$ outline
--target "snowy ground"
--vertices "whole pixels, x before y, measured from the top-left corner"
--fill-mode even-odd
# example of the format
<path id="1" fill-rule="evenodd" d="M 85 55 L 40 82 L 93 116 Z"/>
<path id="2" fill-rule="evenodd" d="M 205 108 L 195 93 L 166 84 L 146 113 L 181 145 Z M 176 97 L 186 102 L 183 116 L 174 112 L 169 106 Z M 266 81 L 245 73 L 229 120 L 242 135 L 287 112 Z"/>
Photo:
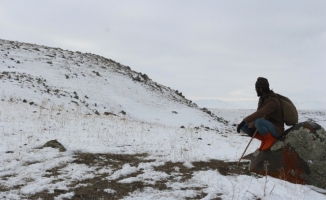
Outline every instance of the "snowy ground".
<path id="1" fill-rule="evenodd" d="M 197 128 L 190 126 L 183 128 L 172 126 L 138 121 L 112 116 L 85 115 L 81 113 L 65 111 L 54 105 L 48 108 L 42 109 L 23 103 L 15 103 L 3 101 L 0 104 L 1 149 L 0 170 L 0 199 L 75 199 L 79 198 L 112 199 L 220 199 L 326 199 L 323 189 L 316 193 L 317 188 L 295 184 L 269 177 L 263 177 L 251 174 L 247 172 L 248 163 L 244 161 L 238 170 L 236 164 L 250 138 L 236 134 L 234 125 L 252 110 L 214 110 L 215 113 L 231 122 L 227 128 L 221 126 L 219 131 L 203 127 Z M 300 121 L 310 118 L 325 127 L 325 112 L 301 111 Z M 57 139 L 68 151 L 62 152 L 52 148 L 39 148 L 48 141 Z M 260 144 L 254 140 L 247 152 L 253 152 Z"/>
<path id="2" fill-rule="evenodd" d="M 92 54 L 71 51 L 37 45 L 4 40 L 0 40 L 0 79 L 1 85 L 0 98 L 0 199 L 225 199 L 326 199 L 326 191 L 310 186 L 297 185 L 270 177 L 251 174 L 248 170 L 248 162 L 243 160 L 238 167 L 237 163 L 250 138 L 236 133 L 236 125 L 253 110 L 236 110 L 212 109 L 213 114 L 206 110 L 201 109 L 183 96 L 181 92 L 156 83 L 144 74 L 133 71 L 128 67 L 106 58 Z M 300 121 L 310 120 L 326 127 L 325 110 L 319 111 L 300 111 Z M 49 140 L 58 140 L 66 149 L 65 153 L 51 147 L 41 148 Z M 254 140 L 248 149 L 248 153 L 254 152 L 260 143 Z"/>

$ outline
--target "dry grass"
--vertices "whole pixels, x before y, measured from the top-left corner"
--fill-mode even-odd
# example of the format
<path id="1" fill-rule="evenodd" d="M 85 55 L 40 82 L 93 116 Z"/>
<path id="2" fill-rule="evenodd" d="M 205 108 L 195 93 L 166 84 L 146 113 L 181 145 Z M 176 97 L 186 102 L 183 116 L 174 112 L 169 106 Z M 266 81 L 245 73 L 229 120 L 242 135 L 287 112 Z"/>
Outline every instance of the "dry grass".
<path id="1" fill-rule="evenodd" d="M 185 182 L 191 179 L 194 173 L 198 171 L 209 170 L 217 170 L 223 175 L 238 175 L 240 174 L 249 175 L 248 164 L 243 162 L 237 167 L 237 162 L 226 162 L 218 160 L 211 160 L 208 162 L 194 162 L 192 163 L 194 167 L 190 168 L 185 167 L 184 163 L 178 162 L 167 162 L 162 165 L 154 167 L 155 171 L 168 174 L 168 178 L 159 180 L 154 183 L 149 183 L 145 181 L 136 181 L 129 183 L 124 183 L 118 182 L 123 179 L 137 176 L 143 174 L 142 168 L 133 173 L 119 178 L 115 180 L 108 180 L 109 173 L 101 173 L 97 174 L 92 178 L 79 181 L 74 181 L 68 186 L 69 190 L 61 189 L 56 189 L 54 191 L 44 191 L 31 195 L 26 195 L 25 198 L 34 200 L 39 199 L 53 199 L 60 195 L 73 192 L 74 194 L 71 199 L 101 199 L 105 200 L 114 199 L 121 199 L 136 191 L 141 191 L 147 188 L 151 188 L 162 191 L 172 191 L 172 188 L 168 187 L 168 183 L 179 182 Z M 74 164 L 83 164 L 98 170 L 109 166 L 114 171 L 119 170 L 125 164 L 136 167 L 141 163 L 146 163 L 155 162 L 155 160 L 150 160 L 146 159 L 146 154 L 125 155 L 119 154 L 101 154 L 79 153 L 75 155 Z M 194 190 L 198 191 L 197 196 L 187 199 L 199 199 L 205 197 L 207 194 L 202 191 L 206 186 L 201 187 L 187 187 L 183 190 Z M 67 164 L 47 171 L 46 177 L 58 177 L 62 172 L 61 170 L 67 166 Z M 0 186 L 0 192 L 9 191 L 13 188 L 5 188 Z M 109 193 L 104 190 L 109 189 L 116 191 L 113 193 Z M 53 183 L 64 180 L 56 179 Z M 18 189 L 24 186 L 19 186 L 14 189 Z M 220 199 L 218 196 L 216 199 Z"/>

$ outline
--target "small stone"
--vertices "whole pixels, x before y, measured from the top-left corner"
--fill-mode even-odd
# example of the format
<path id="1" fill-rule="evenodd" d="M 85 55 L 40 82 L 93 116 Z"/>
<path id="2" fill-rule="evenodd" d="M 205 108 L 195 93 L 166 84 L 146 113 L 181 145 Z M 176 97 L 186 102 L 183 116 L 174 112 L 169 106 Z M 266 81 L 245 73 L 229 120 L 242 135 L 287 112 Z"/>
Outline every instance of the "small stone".
<path id="1" fill-rule="evenodd" d="M 60 152 L 62 152 L 66 151 L 65 147 L 60 143 L 56 140 L 52 140 L 50 141 L 49 141 L 43 145 L 43 148 L 46 147 L 56 148 L 59 149 Z"/>

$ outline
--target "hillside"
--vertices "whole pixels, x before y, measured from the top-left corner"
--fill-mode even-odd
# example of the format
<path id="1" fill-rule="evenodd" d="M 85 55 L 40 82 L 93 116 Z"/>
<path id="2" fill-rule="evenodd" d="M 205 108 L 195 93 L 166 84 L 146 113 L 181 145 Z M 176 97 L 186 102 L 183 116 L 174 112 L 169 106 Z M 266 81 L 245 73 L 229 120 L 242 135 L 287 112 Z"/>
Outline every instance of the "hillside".
<path id="1" fill-rule="evenodd" d="M 242 199 L 246 200 L 259 199 L 326 199 L 326 190 L 309 185 L 294 184 L 281 179 L 249 173 L 249 161 L 243 160 L 237 165 L 239 159 L 250 140 L 249 137 L 236 133 L 236 126 L 244 116 L 249 114 L 254 110 L 241 110 L 213 109 L 212 112 L 198 106 L 184 97 L 180 92 L 154 82 L 147 75 L 137 72 L 112 60 L 96 55 L 53 48 L 37 45 L 10 41 L 0 40 L 0 79 L 1 83 L 0 120 L 0 199 L 16 200 L 25 199 L 39 200 L 44 199 L 64 200 L 69 199 L 177 199 Z M 300 111 L 299 121 L 313 121 L 326 126 L 326 111 Z M 246 153 L 254 152 L 260 144 L 258 140 L 253 140 Z"/>
<path id="2" fill-rule="evenodd" d="M 198 106 L 183 96 L 181 92 L 159 84 L 150 79 L 147 75 L 134 71 L 129 67 L 101 56 L 88 53 L 75 52 L 38 45 L 16 42 L 12 41 L 0 40 L 0 57 L 1 61 L 0 66 L 1 72 L 0 76 L 2 84 L 1 96 L 1 100 L 18 102 L 22 101 L 31 105 L 36 106 L 49 107 L 54 105 L 62 107 L 62 110 L 79 110 L 85 114 L 112 115 L 149 122 L 179 126 L 200 126 L 200 125 L 212 127 L 216 126 L 221 122 L 226 123 L 223 119 L 217 117 L 208 112 L 202 112 Z"/>

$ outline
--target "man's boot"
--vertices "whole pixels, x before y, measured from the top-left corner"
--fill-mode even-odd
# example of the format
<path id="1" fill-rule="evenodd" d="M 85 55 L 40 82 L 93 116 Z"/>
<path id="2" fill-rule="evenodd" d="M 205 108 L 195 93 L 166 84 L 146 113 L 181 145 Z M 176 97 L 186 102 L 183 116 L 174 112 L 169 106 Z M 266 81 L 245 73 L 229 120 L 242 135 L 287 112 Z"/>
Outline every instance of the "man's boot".
<path id="1" fill-rule="evenodd" d="M 274 137 L 268 132 L 265 136 L 264 134 L 263 137 L 265 141 L 265 142 L 261 149 L 262 151 L 266 151 L 270 149 L 273 144 L 278 140 Z"/>
<path id="2" fill-rule="evenodd" d="M 261 144 L 258 150 L 261 151 L 263 146 L 264 146 L 265 142 L 265 140 L 263 136 L 258 132 L 257 132 L 254 137 L 255 138 L 261 141 Z"/>

